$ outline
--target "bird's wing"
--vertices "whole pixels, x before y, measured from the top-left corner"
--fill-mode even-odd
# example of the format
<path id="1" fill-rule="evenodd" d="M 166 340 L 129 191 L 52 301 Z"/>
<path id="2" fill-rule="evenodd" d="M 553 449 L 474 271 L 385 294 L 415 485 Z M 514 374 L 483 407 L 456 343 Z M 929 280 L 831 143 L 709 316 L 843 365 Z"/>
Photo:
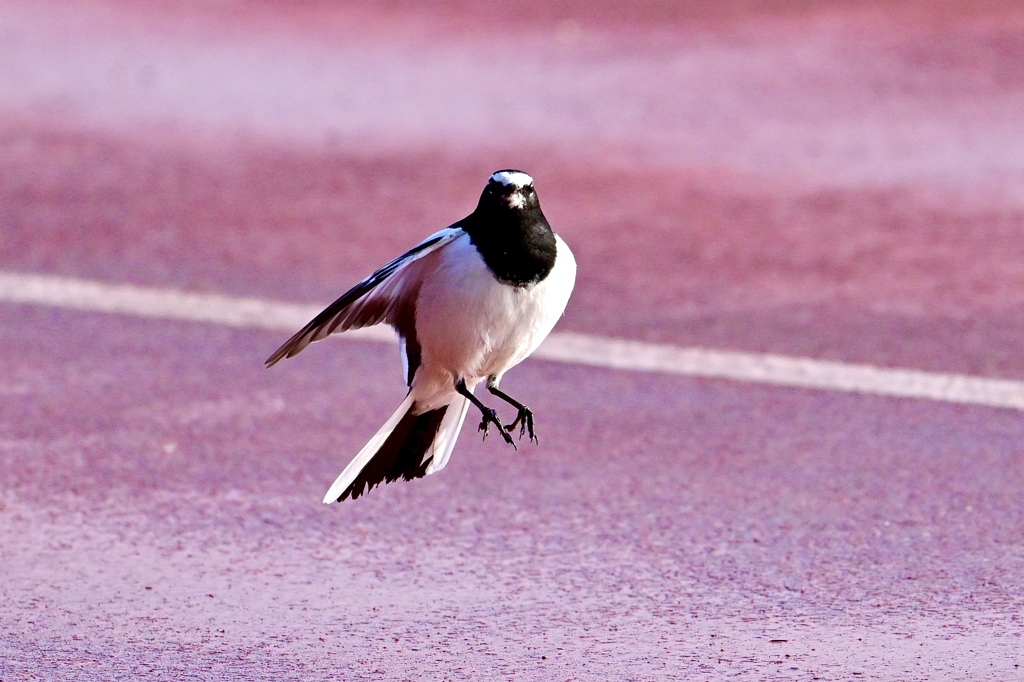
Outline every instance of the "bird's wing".
<path id="1" fill-rule="evenodd" d="M 403 315 L 399 309 L 407 296 L 415 295 L 417 286 L 407 278 L 410 264 L 445 245 L 464 233 L 462 229 L 454 226 L 435 233 L 401 256 L 395 259 L 357 284 L 326 308 L 273 353 L 264 363 L 269 367 L 286 357 L 293 357 L 311 343 L 322 339 L 333 333 L 377 324 L 384 321 L 393 322 L 390 318 Z"/>

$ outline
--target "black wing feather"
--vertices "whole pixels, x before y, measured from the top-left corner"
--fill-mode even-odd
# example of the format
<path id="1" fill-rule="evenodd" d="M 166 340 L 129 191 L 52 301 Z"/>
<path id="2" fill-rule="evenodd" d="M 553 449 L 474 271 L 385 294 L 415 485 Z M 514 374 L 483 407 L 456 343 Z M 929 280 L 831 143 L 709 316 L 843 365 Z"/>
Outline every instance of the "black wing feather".
<path id="1" fill-rule="evenodd" d="M 293 357 L 313 341 L 319 340 L 333 333 L 345 318 L 343 314 L 350 306 L 372 291 L 404 265 L 410 258 L 446 238 L 446 234 L 440 233 L 426 240 L 404 254 L 393 260 L 354 286 L 321 312 L 279 348 L 265 361 L 265 366 L 269 368 L 285 357 Z M 378 323 L 382 320 L 385 310 L 370 310 L 352 321 L 346 328 L 354 328 Z"/>

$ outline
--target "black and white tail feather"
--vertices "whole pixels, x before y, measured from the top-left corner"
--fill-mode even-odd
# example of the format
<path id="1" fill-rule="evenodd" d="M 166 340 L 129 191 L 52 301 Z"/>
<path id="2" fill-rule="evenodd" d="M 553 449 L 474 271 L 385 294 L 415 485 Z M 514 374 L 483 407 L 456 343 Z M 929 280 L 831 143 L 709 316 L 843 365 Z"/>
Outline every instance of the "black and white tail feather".
<path id="1" fill-rule="evenodd" d="M 493 423 L 507 443 L 514 443 L 508 433 L 518 426 L 534 440 L 532 411 L 497 388 L 503 373 L 534 351 L 563 312 L 575 280 L 575 262 L 567 246 L 551 230 L 539 207 L 531 177 L 519 171 L 507 170 L 493 173 L 475 211 L 458 223 L 436 233 L 354 286 L 295 334 L 265 361 L 269 367 L 333 333 L 386 322 L 396 330 L 402 344 L 402 358 L 409 392 L 402 404 L 339 475 L 324 497 L 325 504 L 357 497 L 379 484 L 419 478 L 443 469 L 450 456 L 471 403 L 480 409 L 484 434 Z M 517 419 L 505 427 L 471 392 L 484 379 L 490 392 L 518 409 Z"/>

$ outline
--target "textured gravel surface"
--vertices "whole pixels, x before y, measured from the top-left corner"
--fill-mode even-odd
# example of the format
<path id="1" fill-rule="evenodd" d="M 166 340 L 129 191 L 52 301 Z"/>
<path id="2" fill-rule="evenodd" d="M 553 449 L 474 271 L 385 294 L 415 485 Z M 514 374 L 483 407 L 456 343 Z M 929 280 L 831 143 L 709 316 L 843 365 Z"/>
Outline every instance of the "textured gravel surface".
<path id="1" fill-rule="evenodd" d="M 513 453 L 496 440 L 480 443 L 469 428 L 444 474 L 377 490 L 358 504 L 323 506 L 318 501 L 327 483 L 401 397 L 392 347 L 354 343 L 321 344 L 300 361 L 265 373 L 257 362 L 278 339 L 271 334 L 5 306 L 4 347 L 20 360 L 3 385 L 2 536 L 4 653 L 0 679 L 49 678 L 74 666 L 76 679 L 113 679 L 146 673 L 167 679 L 309 679 L 334 674 L 350 679 L 601 679 L 655 679 L 664 676 L 925 679 L 1013 679 L 1022 663 L 1024 571 L 1021 443 L 1024 419 L 1019 413 L 584 370 L 536 361 L 507 382 L 539 412 L 542 445 Z"/>
<path id="2" fill-rule="evenodd" d="M 541 446 L 512 451 L 467 429 L 443 474 L 380 489 L 353 504 L 321 506 L 323 490 L 403 397 L 396 349 L 357 342 L 324 342 L 268 372 L 261 365 L 282 335 L 0 303 L 0 680 L 579 679 L 1024 680 L 1024 413 L 528 363 L 509 375 L 506 388 L 536 409 Z M 496 7 L 454 2 L 428 13 L 401 1 L 374 12 L 341 4 L 83 2 L 73 14 L 39 1 L 0 4 L 0 268 L 309 302 L 328 301 L 370 270 L 470 210 L 489 171 L 515 165 L 534 174 L 546 212 L 577 253 L 581 278 L 563 330 L 1013 378 L 1024 378 L 1024 127 L 1024 12 L 1013 2 L 817 2 L 643 3 L 642 12 L 558 2 Z"/>

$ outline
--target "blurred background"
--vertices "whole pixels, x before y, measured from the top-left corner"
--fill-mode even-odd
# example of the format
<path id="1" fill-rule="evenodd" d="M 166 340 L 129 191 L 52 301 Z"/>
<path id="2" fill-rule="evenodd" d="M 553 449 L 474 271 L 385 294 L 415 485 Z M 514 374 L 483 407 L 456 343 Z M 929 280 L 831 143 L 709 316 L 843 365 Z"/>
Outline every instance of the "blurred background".
<path id="1" fill-rule="evenodd" d="M 578 286 L 559 330 L 611 337 L 1024 380 L 1024 8 L 1018 0 L 726 0 L 377 2 L 237 0 L 0 0 L 0 270 L 323 305 L 385 262 L 471 211 L 491 171 L 515 166 L 531 174 L 547 216 L 578 257 Z M 1019 679 L 1024 589 L 1024 417 L 1012 410 L 526 361 L 502 386 L 535 409 L 542 446 L 509 453 L 466 428 L 450 465 L 440 475 L 380 488 L 353 504 L 321 506 L 323 490 L 402 398 L 394 348 L 355 341 L 320 344 L 266 373 L 261 364 L 287 333 L 10 303 L 0 301 L 0 679 L 538 679 Z"/>
<path id="2" fill-rule="evenodd" d="M 0 9 L 0 200 L 3 265 L 8 268 L 305 301 L 326 301 L 372 268 L 470 211 L 489 172 L 514 166 L 534 174 L 546 212 L 580 257 L 580 285 L 566 319 L 567 328 L 616 336 L 997 375 L 1024 376 L 1016 341 L 1022 335 L 1024 176 L 1024 16 L 1017 2 L 834 1 L 577 3 L 381 3 L 232 1 L 51 3 L 9 0 Z"/>

